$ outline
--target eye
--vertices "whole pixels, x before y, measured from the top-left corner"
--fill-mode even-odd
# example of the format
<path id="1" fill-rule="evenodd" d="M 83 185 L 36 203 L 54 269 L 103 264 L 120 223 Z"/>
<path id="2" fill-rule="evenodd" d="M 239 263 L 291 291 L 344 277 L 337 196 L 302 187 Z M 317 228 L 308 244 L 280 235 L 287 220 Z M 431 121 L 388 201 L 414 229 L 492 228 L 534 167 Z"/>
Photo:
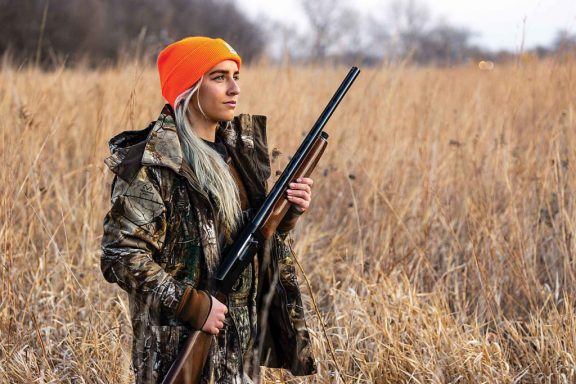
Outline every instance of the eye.
<path id="1" fill-rule="evenodd" d="M 237 74 L 236 73 L 233 77 L 235 81 L 239 81 L 240 80 L 240 76 Z"/>
<path id="2" fill-rule="evenodd" d="M 215 77 L 214 76 L 213 80 L 221 81 L 224 80 L 224 75 L 219 75 Z"/>

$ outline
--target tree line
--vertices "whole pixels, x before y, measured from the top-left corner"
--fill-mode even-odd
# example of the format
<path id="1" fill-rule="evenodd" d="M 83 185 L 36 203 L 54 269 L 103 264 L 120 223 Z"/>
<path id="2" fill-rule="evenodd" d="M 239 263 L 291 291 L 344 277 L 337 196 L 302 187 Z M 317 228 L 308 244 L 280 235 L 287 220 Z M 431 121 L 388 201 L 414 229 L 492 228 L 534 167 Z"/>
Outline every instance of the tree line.
<path id="1" fill-rule="evenodd" d="M 162 47 L 182 37 L 193 35 L 203 35 L 223 38 L 240 52 L 245 63 L 265 57 L 278 61 L 333 63 L 337 62 L 369 64 L 385 61 L 405 61 L 421 65 L 449 66 L 472 60 L 505 60 L 515 57 L 513 52 L 492 52 L 473 44 L 474 31 L 432 19 L 430 9 L 420 0 L 393 0 L 385 7 L 363 14 L 350 6 L 349 0 L 300 0 L 301 11 L 309 28 L 304 33 L 295 27 L 270 20 L 252 20 L 245 15 L 234 0 L 0 0 L 0 53 L 18 64 L 35 64 L 47 67 L 80 62 L 95 65 L 136 58 L 153 61 Z M 560 53 L 574 52 L 576 48 L 576 35 L 560 31 L 557 38 L 550 46 L 533 48 L 532 53 L 540 57 Z"/>
<path id="2" fill-rule="evenodd" d="M 563 30 L 559 30 L 555 39 L 546 46 L 539 46 L 526 50 L 520 47 L 516 53 L 505 50 L 492 51 L 473 43 L 473 38 L 477 36 L 476 32 L 466 27 L 454 25 L 441 18 L 435 18 L 427 5 L 421 0 L 392 0 L 375 9 L 370 9 L 362 13 L 350 5 L 353 0 L 299 0 L 311 30 L 311 36 L 299 36 L 296 30 L 285 29 L 284 46 L 287 53 L 298 60 L 306 60 L 311 57 L 318 61 L 360 61 L 365 63 L 404 62 L 421 65 L 451 66 L 468 61 L 490 60 L 497 61 L 505 61 L 513 59 L 520 54 L 539 57 L 555 55 L 572 56 L 576 53 L 576 34 Z"/>
<path id="3" fill-rule="evenodd" d="M 160 49 L 169 43 L 189 35 L 204 35 L 224 38 L 241 53 L 244 59 L 249 61 L 262 54 L 264 47 L 262 30 L 241 12 L 232 0 L 0 0 L 0 53 L 7 54 L 18 63 L 34 63 L 48 66 L 83 61 L 93 65 L 117 61 L 124 58 L 144 57 L 148 59 L 155 58 Z"/>

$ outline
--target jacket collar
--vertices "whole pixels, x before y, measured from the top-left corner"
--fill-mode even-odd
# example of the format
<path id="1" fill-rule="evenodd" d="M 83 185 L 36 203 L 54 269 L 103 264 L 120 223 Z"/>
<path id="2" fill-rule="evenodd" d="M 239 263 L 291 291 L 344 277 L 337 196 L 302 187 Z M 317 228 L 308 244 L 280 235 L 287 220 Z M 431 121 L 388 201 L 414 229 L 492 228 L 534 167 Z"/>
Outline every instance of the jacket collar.
<path id="1" fill-rule="evenodd" d="M 172 107 L 166 103 L 157 120 L 149 124 L 146 129 L 138 131 L 125 131 L 114 137 L 109 142 L 109 147 L 112 154 L 104 161 L 112 171 L 121 178 L 129 182 L 133 179 L 140 169 L 141 165 L 166 167 L 181 175 L 183 156 L 176 128 L 174 113 Z M 222 123 L 217 130 L 217 135 L 221 138 L 229 153 L 242 169 L 245 177 L 256 184 L 254 192 L 261 198 L 265 188 L 264 184 L 270 175 L 270 166 L 266 136 L 266 116 L 242 114 L 234 118 L 231 124 Z"/>

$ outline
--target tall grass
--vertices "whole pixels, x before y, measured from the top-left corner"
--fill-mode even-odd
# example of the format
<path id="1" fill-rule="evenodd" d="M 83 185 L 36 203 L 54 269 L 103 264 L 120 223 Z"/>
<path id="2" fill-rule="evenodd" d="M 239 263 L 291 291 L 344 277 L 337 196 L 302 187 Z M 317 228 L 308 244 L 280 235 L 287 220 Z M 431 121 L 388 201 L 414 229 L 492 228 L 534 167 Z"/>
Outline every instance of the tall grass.
<path id="1" fill-rule="evenodd" d="M 282 371 L 264 370 L 264 382 L 429 383 L 568 383 L 576 382 L 575 266 L 574 251 L 576 135 L 575 62 L 545 61 L 480 71 L 473 66 L 448 69 L 423 69 L 396 67 L 364 70 L 326 128 L 331 135 L 329 147 L 314 175 L 313 205 L 293 233 L 295 251 L 308 280 L 327 335 L 327 340 L 305 283 L 303 289 L 319 370 L 315 377 L 297 380 Z M 99 269 L 99 247 L 102 219 L 108 208 L 111 176 L 102 161 L 107 154 L 106 139 L 125 129 L 141 129 L 157 116 L 163 104 L 155 70 L 135 64 L 99 70 L 62 70 L 46 73 L 34 68 L 19 69 L 4 65 L 0 71 L 0 150 L 4 164 L 0 169 L 0 382 L 15 383 L 46 382 L 129 383 L 130 333 L 126 294 L 117 287 L 104 282 Z M 269 146 L 283 152 L 273 165 L 280 170 L 324 106 L 348 69 L 251 67 L 243 71 L 240 112 L 269 115 Z"/>

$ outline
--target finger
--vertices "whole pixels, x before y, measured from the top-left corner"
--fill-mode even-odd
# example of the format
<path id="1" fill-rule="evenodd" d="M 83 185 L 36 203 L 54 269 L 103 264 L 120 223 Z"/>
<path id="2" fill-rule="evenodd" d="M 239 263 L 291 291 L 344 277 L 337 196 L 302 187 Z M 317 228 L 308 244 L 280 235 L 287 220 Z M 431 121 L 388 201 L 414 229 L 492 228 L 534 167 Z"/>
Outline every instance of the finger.
<path id="1" fill-rule="evenodd" d="M 222 321 L 218 321 L 216 322 L 216 326 L 218 329 L 222 329 L 224 327 L 224 323 Z"/>
<path id="2" fill-rule="evenodd" d="M 304 195 L 308 196 L 311 195 L 311 191 L 306 189 L 288 189 L 287 192 L 288 195 L 304 196 Z"/>
<path id="3" fill-rule="evenodd" d="M 310 186 L 306 184 L 301 183 L 296 185 L 298 185 L 298 188 L 295 189 L 297 189 L 305 191 L 309 193 L 311 193 L 311 188 Z"/>
<path id="4" fill-rule="evenodd" d="M 303 190 L 290 190 L 288 193 L 289 196 L 293 196 L 302 198 L 309 201 L 310 199 L 310 192 Z"/>
<path id="5" fill-rule="evenodd" d="M 306 211 L 309 206 L 309 202 L 301 198 L 300 198 L 293 196 L 289 196 L 288 199 L 291 203 L 297 206 L 301 211 Z"/>
<path id="6" fill-rule="evenodd" d="M 219 329 L 215 327 L 212 329 L 212 333 L 215 335 L 218 335 L 219 333 Z"/>
<path id="7" fill-rule="evenodd" d="M 313 183 L 313 179 L 309 178 L 301 178 L 297 179 L 297 182 L 306 184 L 310 186 L 312 186 L 314 182 Z"/>
<path id="8" fill-rule="evenodd" d="M 309 185 L 302 183 L 290 183 L 289 187 L 291 188 L 287 190 L 303 190 L 309 192 L 307 193 L 311 193 L 311 189 Z"/>

